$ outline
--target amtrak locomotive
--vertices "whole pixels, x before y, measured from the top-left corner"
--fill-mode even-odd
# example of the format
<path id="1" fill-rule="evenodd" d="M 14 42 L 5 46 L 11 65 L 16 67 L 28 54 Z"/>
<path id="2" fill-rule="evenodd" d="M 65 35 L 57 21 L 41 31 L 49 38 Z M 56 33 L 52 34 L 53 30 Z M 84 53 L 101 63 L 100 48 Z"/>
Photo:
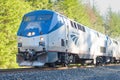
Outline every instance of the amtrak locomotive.
<path id="1" fill-rule="evenodd" d="M 79 63 L 83 64 L 88 63 L 98 64 L 111 63 L 119 62 L 120 60 L 120 43 L 117 41 L 111 38 L 96 31 L 85 26 L 66 17 L 56 12 L 49 10 L 36 10 L 38 11 L 33 11 L 28 13 L 24 15 L 23 19 L 17 33 L 18 41 L 18 46 L 17 63 L 21 66 L 42 66 L 46 65 L 50 66 L 61 65 L 66 66 L 73 63 L 75 64 Z"/>

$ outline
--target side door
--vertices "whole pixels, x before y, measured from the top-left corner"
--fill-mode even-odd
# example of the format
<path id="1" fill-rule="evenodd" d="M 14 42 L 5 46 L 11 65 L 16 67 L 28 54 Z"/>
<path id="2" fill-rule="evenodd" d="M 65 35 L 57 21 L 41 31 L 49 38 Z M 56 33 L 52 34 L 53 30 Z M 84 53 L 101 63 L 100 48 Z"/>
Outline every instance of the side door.
<path id="1" fill-rule="evenodd" d="M 65 25 L 65 47 L 68 52 L 69 46 L 69 20 L 67 18 L 63 18 Z"/>

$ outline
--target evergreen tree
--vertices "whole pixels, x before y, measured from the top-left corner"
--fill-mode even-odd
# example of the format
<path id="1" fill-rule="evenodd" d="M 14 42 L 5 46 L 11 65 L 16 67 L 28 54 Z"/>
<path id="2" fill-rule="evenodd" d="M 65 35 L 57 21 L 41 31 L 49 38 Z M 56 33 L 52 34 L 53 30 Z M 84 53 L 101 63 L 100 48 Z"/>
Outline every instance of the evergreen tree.
<path id="1" fill-rule="evenodd" d="M 107 17 L 106 15 L 106 20 L 105 25 L 107 34 L 112 37 L 120 36 L 119 33 L 120 35 L 120 13 L 113 12 L 110 7 L 109 9 Z"/>

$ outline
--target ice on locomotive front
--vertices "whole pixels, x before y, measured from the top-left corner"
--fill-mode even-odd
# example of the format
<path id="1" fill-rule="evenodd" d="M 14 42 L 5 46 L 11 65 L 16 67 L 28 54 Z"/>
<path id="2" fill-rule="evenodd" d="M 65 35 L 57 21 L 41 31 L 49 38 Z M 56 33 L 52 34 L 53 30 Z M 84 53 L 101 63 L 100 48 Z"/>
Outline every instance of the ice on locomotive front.
<path id="1" fill-rule="evenodd" d="M 25 15 L 24 16 L 19 29 L 18 30 L 17 34 L 18 40 L 18 47 L 17 62 L 19 65 L 20 66 L 43 66 L 47 61 L 47 45 L 48 47 L 47 42 L 48 36 L 47 36 L 49 28 L 51 24 L 51 21 L 53 17 L 53 12 L 48 11 L 44 11 L 44 10 L 42 11 L 36 11 L 29 13 Z"/>

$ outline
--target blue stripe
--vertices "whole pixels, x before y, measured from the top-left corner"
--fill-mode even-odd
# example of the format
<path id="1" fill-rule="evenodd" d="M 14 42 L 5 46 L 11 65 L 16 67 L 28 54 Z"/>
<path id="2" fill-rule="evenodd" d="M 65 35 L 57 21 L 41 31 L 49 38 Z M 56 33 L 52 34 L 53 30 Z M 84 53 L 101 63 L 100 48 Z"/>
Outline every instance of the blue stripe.
<path id="1" fill-rule="evenodd" d="M 74 42 L 76 38 L 76 36 L 72 38 L 73 40 Z"/>
<path id="2" fill-rule="evenodd" d="M 59 22 L 47 33 L 50 33 L 56 30 L 65 24 Z"/>
<path id="3" fill-rule="evenodd" d="M 71 37 L 74 37 L 76 35 L 71 35 Z"/>
<path id="4" fill-rule="evenodd" d="M 75 44 L 77 45 L 78 39 L 76 36 Z"/>
<path id="5" fill-rule="evenodd" d="M 72 39 L 75 45 L 78 46 L 79 44 L 78 45 L 78 40 L 79 38 L 75 35 L 73 34 L 69 36 L 72 38 Z"/>

